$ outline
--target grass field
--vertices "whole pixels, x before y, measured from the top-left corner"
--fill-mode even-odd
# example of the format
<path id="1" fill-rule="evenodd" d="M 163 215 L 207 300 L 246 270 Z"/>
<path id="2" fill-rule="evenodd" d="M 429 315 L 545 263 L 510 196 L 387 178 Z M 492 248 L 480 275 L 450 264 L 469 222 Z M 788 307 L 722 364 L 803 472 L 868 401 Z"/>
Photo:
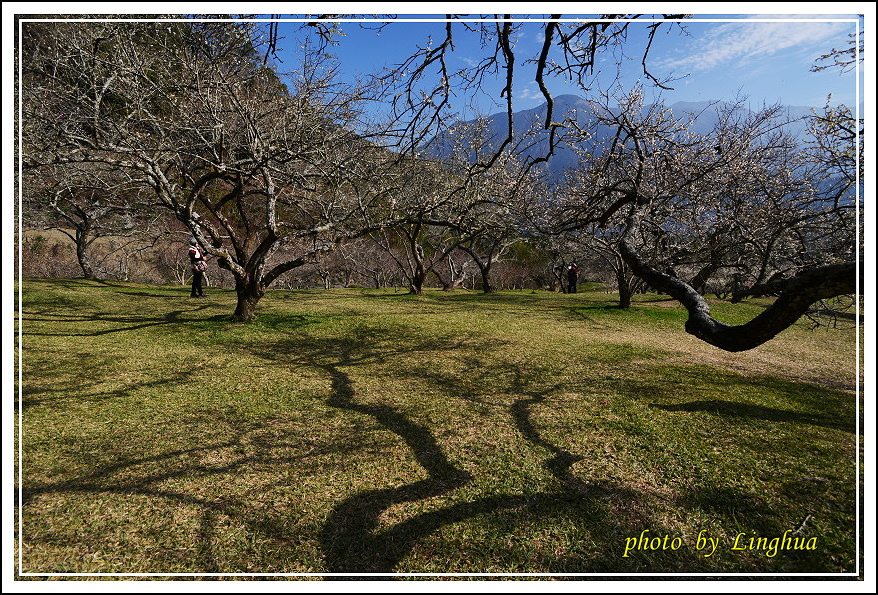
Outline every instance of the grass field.
<path id="1" fill-rule="evenodd" d="M 684 310 L 659 296 L 645 295 L 626 313 L 613 307 L 615 296 L 596 291 L 569 295 L 540 292 L 505 292 L 493 295 L 433 292 L 418 297 L 375 290 L 270 292 L 260 303 L 255 323 L 230 323 L 234 293 L 216 290 L 202 300 L 187 298 L 188 289 L 78 280 L 27 280 L 22 285 L 23 382 L 16 403 L 16 431 L 21 434 L 19 562 L 26 575 L 68 573 L 554 573 L 852 573 L 856 568 L 857 421 L 855 331 L 795 327 L 750 353 L 727 354 L 684 334 Z M 743 322 L 763 306 L 716 304 L 714 314 L 729 322 Z"/>

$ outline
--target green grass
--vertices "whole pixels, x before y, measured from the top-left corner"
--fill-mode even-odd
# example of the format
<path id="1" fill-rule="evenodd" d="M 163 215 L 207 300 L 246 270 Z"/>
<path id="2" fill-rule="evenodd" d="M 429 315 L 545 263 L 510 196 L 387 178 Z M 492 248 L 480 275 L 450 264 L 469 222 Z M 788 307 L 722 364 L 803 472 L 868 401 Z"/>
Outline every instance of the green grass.
<path id="1" fill-rule="evenodd" d="M 502 292 L 494 295 L 432 292 L 420 297 L 375 290 L 270 292 L 260 303 L 255 323 L 231 323 L 234 293 L 215 290 L 204 300 L 189 299 L 185 288 L 71 280 L 27 281 L 22 284 L 23 380 L 17 406 L 21 412 L 22 476 L 20 563 L 27 573 L 653 573 L 854 572 L 855 566 L 856 421 L 854 332 L 793 327 L 765 346 L 740 355 L 721 352 L 683 333 L 684 310 L 659 296 L 639 296 L 630 312 L 613 308 L 614 296 L 603 293 Z M 816 538 L 816 549 L 766 553 L 730 550 L 737 533 L 775 538 L 798 528 L 802 537 Z M 680 549 L 625 551 L 626 539 L 645 535 L 681 537 Z M 716 304 L 716 315 L 735 323 L 759 312 L 761 304 Z M 710 558 L 694 546 L 699 533 L 722 540 Z"/>

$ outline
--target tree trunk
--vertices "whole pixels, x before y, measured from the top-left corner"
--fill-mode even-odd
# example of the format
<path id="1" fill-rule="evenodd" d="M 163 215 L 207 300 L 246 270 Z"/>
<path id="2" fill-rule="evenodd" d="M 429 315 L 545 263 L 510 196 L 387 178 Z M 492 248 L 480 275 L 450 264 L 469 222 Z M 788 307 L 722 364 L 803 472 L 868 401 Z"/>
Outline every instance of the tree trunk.
<path id="1" fill-rule="evenodd" d="M 491 265 L 493 264 L 494 260 L 490 253 L 484 262 L 479 257 L 475 250 L 465 245 L 461 245 L 461 249 L 468 253 L 478 268 L 482 279 L 482 289 L 484 294 L 492 293 L 494 290 L 490 282 L 490 277 Z"/>
<path id="2" fill-rule="evenodd" d="M 485 267 L 480 267 L 480 271 L 482 279 L 482 285 L 483 293 L 493 293 L 494 290 L 490 282 L 490 266 L 483 266 Z"/>
<path id="3" fill-rule="evenodd" d="M 411 281 L 410 288 L 410 293 L 417 295 L 423 295 L 424 291 L 423 290 L 424 279 L 425 275 L 421 272 L 417 272 L 413 277 Z"/>
<path id="4" fill-rule="evenodd" d="M 553 267 L 553 278 L 558 285 L 562 294 L 567 294 L 567 284 L 564 279 L 564 274 L 563 267 L 559 266 Z"/>
<path id="5" fill-rule="evenodd" d="M 478 259 L 474 257 L 474 260 L 480 272 L 482 281 L 482 289 L 485 294 L 491 293 L 494 291 L 490 281 L 490 274 L 492 262 L 490 255 L 485 263 L 483 263 Z"/>
<path id="6" fill-rule="evenodd" d="M 619 300 L 618 305 L 619 309 L 628 310 L 631 306 L 632 292 L 631 288 L 628 284 L 624 284 L 620 286 L 619 293 Z"/>
<path id="7" fill-rule="evenodd" d="M 265 293 L 265 289 L 259 284 L 255 282 L 248 282 L 236 281 L 236 286 L 237 302 L 235 311 L 233 315 L 234 319 L 241 322 L 248 322 L 252 320 L 256 317 L 255 312 L 256 305 Z"/>
<path id="8" fill-rule="evenodd" d="M 707 283 L 712 277 L 722 266 L 720 263 L 712 262 L 702 267 L 689 283 L 699 294 L 703 295 L 707 293 Z"/>
<path id="9" fill-rule="evenodd" d="M 75 242 L 77 259 L 83 273 L 84 278 L 89 279 L 95 279 L 96 277 L 87 254 L 86 249 L 90 243 L 87 240 L 87 232 L 77 228 L 76 233 Z"/>
<path id="10" fill-rule="evenodd" d="M 626 310 L 630 309 L 633 290 L 633 286 L 627 278 L 626 272 L 627 268 L 623 263 L 616 270 L 619 299 L 618 307 L 621 309 Z"/>
<path id="11" fill-rule="evenodd" d="M 418 244 L 414 244 L 413 255 L 415 264 L 410 286 L 410 293 L 417 295 L 423 295 L 423 288 L 427 273 L 424 264 L 423 248 Z"/>
<path id="12" fill-rule="evenodd" d="M 96 276 L 85 251 L 85 247 L 77 243 L 76 250 L 78 262 L 83 272 L 84 279 L 95 279 Z"/>

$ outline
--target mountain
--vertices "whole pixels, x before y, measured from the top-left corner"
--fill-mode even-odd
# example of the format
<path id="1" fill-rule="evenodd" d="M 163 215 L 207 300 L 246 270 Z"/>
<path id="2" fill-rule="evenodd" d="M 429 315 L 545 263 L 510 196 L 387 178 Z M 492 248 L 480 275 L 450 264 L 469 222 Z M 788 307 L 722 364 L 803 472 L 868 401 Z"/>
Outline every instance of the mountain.
<path id="1" fill-rule="evenodd" d="M 682 117 L 688 114 L 698 115 L 693 123 L 692 130 L 697 133 L 702 134 L 709 132 L 717 122 L 715 101 L 687 102 L 680 101 L 668 106 L 675 116 Z M 593 116 L 586 100 L 576 95 L 565 94 L 554 98 L 553 121 L 560 121 L 570 116 L 583 128 L 590 126 Z M 557 146 L 546 167 L 550 178 L 554 181 L 561 181 L 565 170 L 577 166 L 577 155 L 571 148 L 564 146 Z M 513 126 L 517 134 L 529 129 L 535 123 L 540 129 L 546 120 L 547 103 L 537 107 L 513 113 Z M 489 138 L 493 139 L 492 149 L 497 148 L 506 136 L 507 116 L 505 112 L 500 112 L 487 117 Z M 785 109 L 793 122 L 786 127 L 789 132 L 801 138 L 805 130 L 805 123 L 800 119 L 811 114 L 813 108 L 800 106 L 789 106 Z M 425 152 L 436 158 L 448 157 L 451 150 L 451 137 L 454 133 L 453 127 L 446 135 L 438 136 L 431 141 Z M 534 143 L 523 152 L 531 158 L 544 155 L 548 152 L 548 132 L 542 130 Z M 599 142 L 614 132 L 606 127 L 597 127 L 595 141 Z"/>

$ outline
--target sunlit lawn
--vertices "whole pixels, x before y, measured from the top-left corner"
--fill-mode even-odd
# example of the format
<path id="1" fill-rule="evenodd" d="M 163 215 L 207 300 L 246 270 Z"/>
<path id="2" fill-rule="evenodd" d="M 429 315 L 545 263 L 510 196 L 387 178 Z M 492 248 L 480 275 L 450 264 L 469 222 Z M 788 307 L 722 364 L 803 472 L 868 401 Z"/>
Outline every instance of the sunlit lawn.
<path id="1" fill-rule="evenodd" d="M 856 382 L 854 330 L 791 328 L 766 346 L 741 354 L 724 353 L 684 334 L 682 308 L 655 295 L 640 296 L 631 312 L 616 310 L 613 295 L 600 291 L 567 295 L 542 292 L 431 292 L 420 298 L 388 290 L 272 291 L 259 303 L 259 319 L 246 325 L 229 322 L 235 294 L 216 290 L 203 300 L 187 298 L 188 288 L 64 280 L 23 282 L 23 383 L 20 396 L 22 461 L 20 560 L 22 573 L 556 573 L 851 573 L 856 568 Z M 735 540 L 782 537 L 788 529 L 813 549 L 731 549 Z M 716 304 L 716 314 L 737 323 L 761 310 L 756 304 Z M 698 549 L 698 536 L 717 540 L 717 550 Z M 630 538 L 649 547 L 668 535 L 665 548 L 637 549 Z"/>

